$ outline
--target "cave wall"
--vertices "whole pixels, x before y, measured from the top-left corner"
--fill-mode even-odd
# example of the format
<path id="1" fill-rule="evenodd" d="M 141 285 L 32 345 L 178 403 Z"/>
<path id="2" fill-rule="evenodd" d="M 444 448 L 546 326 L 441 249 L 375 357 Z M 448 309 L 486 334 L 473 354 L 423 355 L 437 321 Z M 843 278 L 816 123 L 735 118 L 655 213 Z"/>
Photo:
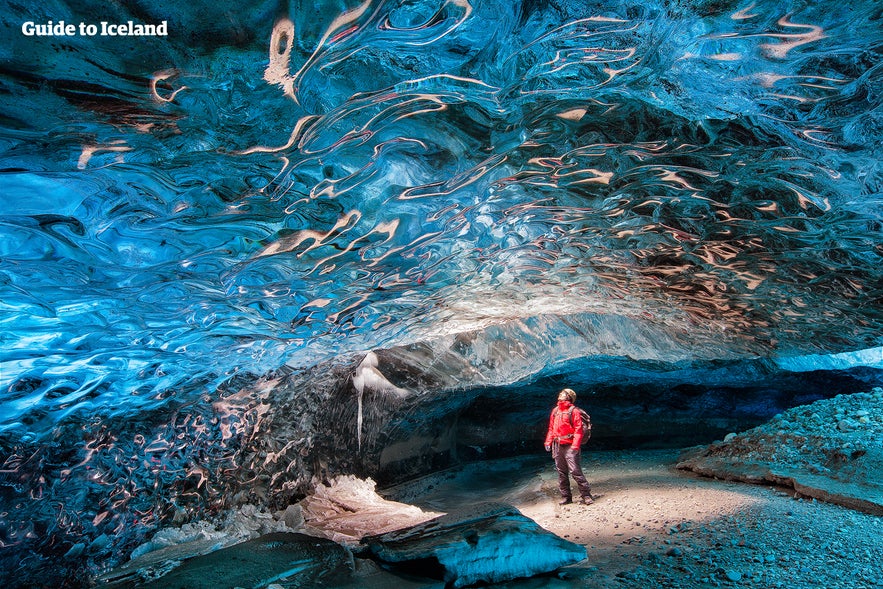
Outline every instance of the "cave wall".
<path id="1" fill-rule="evenodd" d="M 489 376 L 505 374 L 498 362 L 477 362 L 471 348 L 456 338 L 447 353 L 441 354 L 431 345 L 415 345 L 344 357 L 298 371 L 287 367 L 261 376 L 240 374 L 213 392 L 205 391 L 201 403 L 171 403 L 168 407 L 121 420 L 71 420 L 49 444 L 42 440 L 25 443 L 0 436 L 4 459 L 0 487 L 5 502 L 20 507 L 0 523 L 3 541 L 13 549 L 0 558 L 9 571 L 36 570 L 61 563 L 56 578 L 79 578 L 103 564 L 114 563 L 160 527 L 208 518 L 247 503 L 281 509 L 337 475 L 354 474 L 388 485 L 468 461 L 540 452 L 546 421 L 557 391 L 567 385 L 579 392 L 578 404 L 591 411 L 595 428 L 589 449 L 683 446 L 706 442 L 765 420 L 791 406 L 883 383 L 883 370 L 870 368 L 791 374 L 766 361 L 670 363 L 594 357 L 568 360 L 521 381 L 480 386 Z"/>
<path id="2" fill-rule="evenodd" d="M 807 404 L 819 399 L 865 391 L 883 378 L 883 371 L 858 369 L 850 371 L 817 371 L 800 374 L 768 375 L 764 380 L 741 384 L 735 379 L 729 383 L 714 384 L 689 381 L 668 383 L 653 381 L 620 385 L 605 383 L 588 388 L 573 383 L 572 375 L 564 374 L 542 378 L 532 383 L 479 391 L 474 403 L 460 413 L 456 435 L 459 459 L 466 460 L 496 458 L 541 451 L 548 415 L 554 405 L 556 394 L 563 387 L 575 388 L 578 394 L 577 404 L 592 415 L 593 435 L 586 449 L 607 450 L 634 448 L 682 448 L 723 438 L 728 433 L 751 428 L 794 406 Z"/>

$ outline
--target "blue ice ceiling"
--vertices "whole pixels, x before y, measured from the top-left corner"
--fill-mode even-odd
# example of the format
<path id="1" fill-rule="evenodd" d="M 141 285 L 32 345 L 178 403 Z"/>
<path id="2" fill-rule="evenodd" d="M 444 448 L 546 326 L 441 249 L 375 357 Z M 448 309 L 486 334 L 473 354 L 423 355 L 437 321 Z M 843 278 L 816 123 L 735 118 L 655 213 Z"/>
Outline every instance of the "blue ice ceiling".
<path id="1" fill-rule="evenodd" d="M 283 365 L 308 366 L 334 356 L 497 327 L 516 341 L 527 324 L 550 348 L 540 365 L 593 354 L 671 361 L 847 352 L 881 345 L 883 274 L 881 145 L 883 141 L 881 3 L 781 2 L 374 1 L 358 2 L 288 3 L 142 2 L 5 5 L 0 88 L 0 169 L 1 430 L 14 438 L 39 439 L 69 415 L 121 415 L 208 392 L 235 373 L 263 373 Z M 168 38 L 24 38 L 21 22 L 168 22 Z M 606 327 L 598 340 L 558 343 L 556 326 L 569 317 Z"/>

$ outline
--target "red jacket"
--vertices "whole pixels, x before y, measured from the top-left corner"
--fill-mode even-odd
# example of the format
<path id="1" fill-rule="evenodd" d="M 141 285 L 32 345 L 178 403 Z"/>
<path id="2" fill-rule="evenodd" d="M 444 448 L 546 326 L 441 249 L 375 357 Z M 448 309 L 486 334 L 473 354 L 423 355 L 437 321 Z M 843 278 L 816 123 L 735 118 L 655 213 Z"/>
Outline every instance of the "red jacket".
<path id="1" fill-rule="evenodd" d="M 545 445 L 549 445 L 556 440 L 563 445 L 574 445 L 578 447 L 581 444 L 583 435 L 582 418 L 579 410 L 577 410 L 573 404 L 568 401 L 560 402 L 551 412 L 548 430 L 545 441 Z"/>

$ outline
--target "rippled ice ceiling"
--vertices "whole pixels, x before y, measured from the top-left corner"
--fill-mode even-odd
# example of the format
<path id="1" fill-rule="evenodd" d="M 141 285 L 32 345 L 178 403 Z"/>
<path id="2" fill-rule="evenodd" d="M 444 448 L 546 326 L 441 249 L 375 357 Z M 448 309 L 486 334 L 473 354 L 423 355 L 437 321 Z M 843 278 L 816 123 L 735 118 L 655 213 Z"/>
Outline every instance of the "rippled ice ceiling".
<path id="1" fill-rule="evenodd" d="M 237 372 L 261 373 L 284 364 L 307 366 L 336 355 L 402 344 L 537 316 L 619 317 L 651 328 L 703 359 L 852 351 L 881 345 L 883 73 L 881 3 L 677 1 L 628 3 L 552 0 L 239 3 L 237 7 L 197 1 L 5 5 L 0 102 L 2 363 L 0 429 L 13 437 L 38 438 L 69 414 L 125 413 L 162 402 L 170 395 L 200 394 Z M 21 22 L 168 22 L 168 38 L 24 37 Z M 624 329 L 617 341 L 580 352 L 667 359 L 651 340 L 635 344 Z"/>

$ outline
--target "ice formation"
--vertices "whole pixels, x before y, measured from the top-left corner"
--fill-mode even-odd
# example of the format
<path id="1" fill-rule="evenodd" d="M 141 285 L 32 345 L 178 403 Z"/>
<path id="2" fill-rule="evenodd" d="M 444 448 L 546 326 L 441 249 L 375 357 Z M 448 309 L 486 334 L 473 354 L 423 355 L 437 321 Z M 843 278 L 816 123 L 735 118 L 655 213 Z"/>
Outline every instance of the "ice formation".
<path id="1" fill-rule="evenodd" d="M 365 477 L 391 464 L 402 474 L 425 471 L 456 455 L 457 414 L 495 387 L 498 399 L 543 379 L 580 378 L 587 389 L 674 381 L 672 374 L 711 377 L 713 387 L 795 372 L 880 366 L 883 269 L 881 9 L 878 2 L 651 0 L 644 2 L 545 0 L 325 0 L 316 3 L 252 0 L 231 6 L 200 2 L 80 3 L 50 0 L 37 16 L 26 2 L 3 6 L 0 82 L 0 232 L 0 487 L 2 491 L 1 568 L 21 579 L 49 568 L 66 579 L 82 578 L 149 539 L 159 525 L 195 519 L 247 503 L 281 504 L 296 499 L 310 485 L 344 473 Z M 55 22 L 167 24 L 168 36 L 25 36 L 21 24 L 45 17 Z M 77 545 L 82 559 L 61 558 Z"/>
<path id="2" fill-rule="evenodd" d="M 551 571 L 564 566 L 580 562 L 586 558 L 586 548 L 548 532 L 513 506 L 492 503 L 475 505 L 460 513 L 444 515 L 421 524 L 380 535 L 370 536 L 364 539 L 373 554 L 382 561 L 393 564 L 416 562 L 421 563 L 432 562 L 441 569 L 440 574 L 447 586 L 458 588 L 487 583 L 498 583 Z"/>
<path id="3" fill-rule="evenodd" d="M 385 499 L 376 493 L 376 483 L 370 479 L 365 480 L 349 475 L 334 478 L 328 485 L 317 485 L 312 493 L 298 504 L 301 508 L 308 531 L 315 535 L 328 538 L 344 544 L 355 545 L 365 536 L 389 532 L 416 525 L 441 515 L 440 513 L 425 511 L 415 506 Z"/>

